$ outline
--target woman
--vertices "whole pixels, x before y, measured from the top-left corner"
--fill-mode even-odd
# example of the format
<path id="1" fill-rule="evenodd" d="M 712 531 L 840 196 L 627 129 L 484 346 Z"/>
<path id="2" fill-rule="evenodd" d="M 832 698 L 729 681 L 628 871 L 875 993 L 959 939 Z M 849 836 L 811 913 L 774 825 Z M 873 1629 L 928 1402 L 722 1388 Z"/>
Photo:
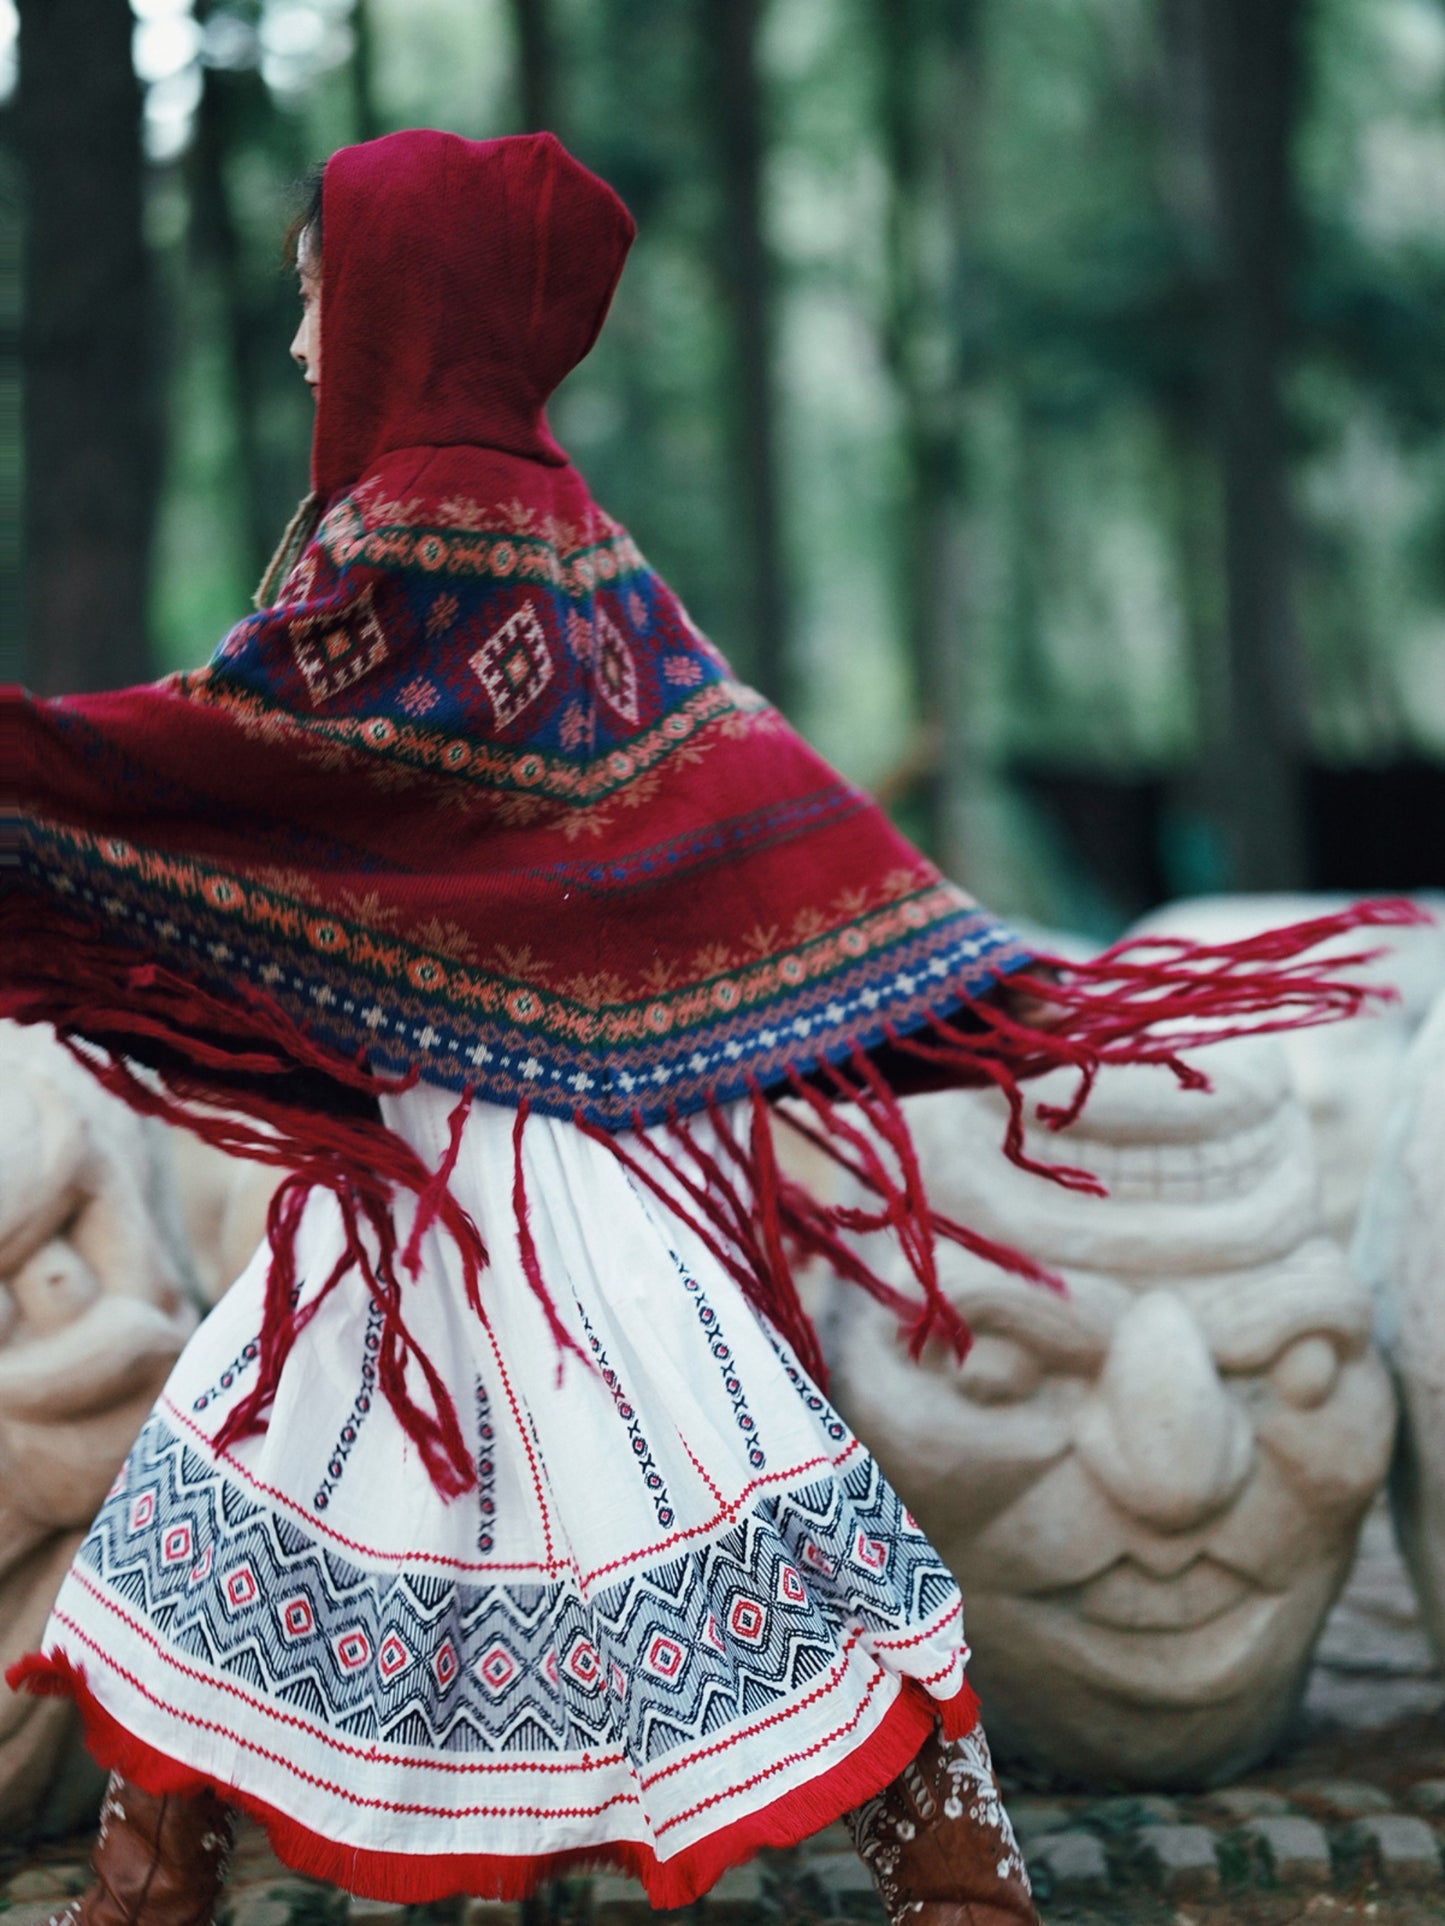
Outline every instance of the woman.
<path id="1" fill-rule="evenodd" d="M 793 1843 L 847 1812 L 893 1920 L 995 1926 L 1036 1917 L 976 1720 L 957 1587 L 818 1387 L 822 1363 L 792 1280 L 797 1258 L 814 1254 L 893 1304 L 913 1341 L 965 1339 L 936 1281 L 937 1231 L 1032 1270 L 930 1213 L 895 1093 L 919 1081 L 990 1078 L 1017 1099 L 1018 1076 L 1136 1054 L 1151 1022 L 1157 1055 L 1196 1016 L 1307 1019 L 1354 1002 L 1275 944 L 1221 972 L 1166 946 L 1056 981 L 1047 1035 L 997 995 L 1031 960 L 1013 935 L 940 877 L 728 671 L 624 533 L 597 508 L 546 427 L 546 397 L 596 339 L 633 232 L 621 202 L 546 135 L 484 143 L 406 132 L 337 153 L 298 252 L 306 314 L 293 351 L 317 395 L 312 492 L 259 599 L 204 671 L 112 697 L 9 705 L 21 797 L 0 1009 L 49 1022 L 128 1101 L 286 1169 L 260 1255 L 189 1346 L 64 1584 L 42 1646 L 11 1681 L 76 1695 L 111 1783 L 84 1922 L 205 1920 L 220 1882 L 229 1807 L 256 1813 L 289 1864 L 363 1894 L 418 1903 L 458 1891 L 516 1896 L 575 1862 L 624 1866 L 662 1907 L 687 1903 L 759 1845 Z M 878 1198 L 876 1209 L 826 1209 L 781 1172 L 772 1139 L 779 1122 L 814 1139 Z M 913 1302 L 872 1274 L 849 1235 L 882 1228 L 899 1236 L 919 1285 Z"/>

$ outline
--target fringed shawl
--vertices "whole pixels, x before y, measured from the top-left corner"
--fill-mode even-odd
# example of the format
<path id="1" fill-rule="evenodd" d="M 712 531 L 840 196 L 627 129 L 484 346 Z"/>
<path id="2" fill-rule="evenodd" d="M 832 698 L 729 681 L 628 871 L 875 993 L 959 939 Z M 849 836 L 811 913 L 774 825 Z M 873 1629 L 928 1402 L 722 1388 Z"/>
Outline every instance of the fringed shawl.
<path id="1" fill-rule="evenodd" d="M 546 397 L 596 338 L 633 232 L 620 201 L 546 135 L 485 143 L 411 132 L 339 152 L 325 174 L 321 384 L 312 497 L 258 610 L 229 633 L 207 668 L 119 694 L 41 701 L 11 690 L 4 702 L 7 832 L 0 1014 L 49 1023 L 127 1101 L 289 1172 L 272 1208 L 273 1272 L 258 1384 L 228 1436 L 261 1425 L 295 1337 L 293 1237 L 306 1194 L 321 1183 L 338 1195 L 354 1263 L 386 1312 L 382 1383 L 442 1490 L 465 1489 L 473 1475 L 454 1410 L 407 1335 L 401 1274 L 417 1270 L 420 1231 L 439 1215 L 467 1253 L 469 1293 L 483 1311 L 485 1251 L 440 1172 L 428 1172 L 373 1113 L 375 1092 L 419 1076 L 473 1096 L 516 1108 L 518 1234 L 533 1287 L 549 1301 L 531 1246 L 519 1144 L 529 1108 L 571 1117 L 689 1213 L 732 1273 L 818 1374 L 823 1366 L 792 1280 L 799 1259 L 820 1255 L 897 1309 L 917 1348 L 933 1333 L 967 1341 L 937 1282 L 934 1236 L 953 1236 L 1027 1276 L 1037 1267 L 942 1220 L 929 1207 L 897 1095 L 916 1084 L 991 1081 L 1010 1097 L 1009 1155 L 1023 1158 L 1021 1079 L 1064 1063 L 1078 1069 L 1080 1103 L 1100 1062 L 1164 1058 L 1210 1030 L 1320 1021 L 1356 1008 L 1361 993 L 1303 955 L 1325 924 L 1210 953 L 1157 942 L 1039 979 L 1019 938 L 945 878 L 729 670 L 622 528 L 599 509 L 546 427 Z M 772 1144 L 778 1095 L 795 1099 L 783 1115 L 875 1193 L 876 1211 L 828 1209 L 783 1175 Z M 727 1157 L 683 1189 L 649 1125 L 687 1137 L 690 1115 L 718 1118 Z M 851 1239 L 883 1227 L 901 1238 L 919 1287 L 912 1301 L 874 1275 Z M 1049 1030 L 1021 1026 L 992 993 L 1010 974 L 1054 1000 Z M 418 1199 L 404 1247 L 392 1206 L 398 1188 Z M 749 1104 L 741 1130 L 722 1106 Z M 1398 920 L 1388 904 L 1356 920 Z"/>

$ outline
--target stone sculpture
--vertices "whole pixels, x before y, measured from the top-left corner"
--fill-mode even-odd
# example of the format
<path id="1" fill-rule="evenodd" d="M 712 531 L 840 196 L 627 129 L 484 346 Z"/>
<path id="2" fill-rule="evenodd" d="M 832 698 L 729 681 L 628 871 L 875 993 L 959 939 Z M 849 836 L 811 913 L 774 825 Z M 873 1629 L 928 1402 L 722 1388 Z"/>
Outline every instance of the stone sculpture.
<path id="1" fill-rule="evenodd" d="M 48 1031 L 0 1024 L 0 1667 L 35 1647 L 61 1577 L 196 1319 L 163 1133 L 144 1127 L 71 1059 Z M 95 1779 L 76 1766 L 73 1709 L 68 1702 L 0 1692 L 0 1837 L 31 1826 L 72 1824 L 98 1796 Z"/>
<path id="2" fill-rule="evenodd" d="M 1280 1040 L 1315 1133 L 1326 1231 L 1348 1246 L 1406 1054 L 1436 995 L 1445 987 L 1445 919 L 1429 925 L 1352 934 L 1336 940 L 1321 953 L 1380 950 L 1375 962 L 1350 972 L 1353 978 L 1394 988 L 1398 1001 L 1380 1005 L 1353 1022 L 1282 1034 Z M 1175 902 L 1150 914 L 1133 932 L 1161 932 L 1214 942 L 1234 940 L 1341 909 L 1351 899 L 1334 895 L 1258 895 L 1211 897 Z M 1421 895 L 1417 900 L 1439 918 L 1445 915 L 1445 895 Z"/>
<path id="3" fill-rule="evenodd" d="M 1370 1301 L 1338 1246 L 1323 1235 L 1309 1126 L 1276 1046 L 1250 1041 L 1210 1051 L 1211 1095 L 1182 1092 L 1164 1069 L 1123 1069 L 1104 1076 L 1082 1122 L 1061 1139 L 1031 1128 L 1032 1153 L 1084 1166 L 1108 1184 L 1107 1198 L 1081 1195 L 999 1162 L 1000 1108 L 990 1092 L 915 1099 L 909 1116 L 939 1208 L 1061 1270 L 1067 1296 L 1010 1277 L 949 1244 L 939 1247 L 943 1282 L 977 1338 L 964 1366 L 936 1345 L 918 1370 L 889 1339 L 889 1318 L 854 1290 L 834 1289 L 828 1334 L 840 1407 L 872 1446 L 961 1581 L 989 1732 L 1003 1756 L 1094 1785 L 1185 1787 L 1223 1780 L 1264 1757 L 1285 1732 L 1301 1696 L 1316 1634 L 1349 1569 L 1362 1517 L 1384 1478 L 1395 1422 L 1388 1376 L 1370 1341 Z"/>
<path id="4" fill-rule="evenodd" d="M 1445 997 L 1439 997 L 1401 1072 L 1396 1099 L 1353 1251 L 1357 1267 L 1376 1293 L 1378 1332 L 1399 1388 L 1402 1436 L 1389 1483 L 1397 1533 L 1437 1652 L 1445 1659 Z"/>
<path id="5" fill-rule="evenodd" d="M 226 1155 L 189 1132 L 177 1129 L 168 1135 L 169 1155 L 180 1203 L 181 1217 L 200 1301 L 208 1307 L 216 1304 L 246 1267 L 265 1235 L 268 1204 L 279 1180 L 279 1173 L 269 1166 Z"/>

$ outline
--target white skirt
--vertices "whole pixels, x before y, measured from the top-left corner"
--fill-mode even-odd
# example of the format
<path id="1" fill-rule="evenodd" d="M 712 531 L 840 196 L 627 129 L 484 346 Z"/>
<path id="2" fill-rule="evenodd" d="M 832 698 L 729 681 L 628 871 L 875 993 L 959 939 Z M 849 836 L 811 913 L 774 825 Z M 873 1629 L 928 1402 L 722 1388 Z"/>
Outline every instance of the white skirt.
<path id="1" fill-rule="evenodd" d="M 958 1588 L 871 1458 L 695 1233 L 642 1188 L 604 1146 L 552 1117 L 528 1119 L 522 1150 L 533 1238 L 558 1315 L 592 1365 L 560 1352 L 521 1265 L 512 1200 L 514 1112 L 475 1103 L 451 1183 L 489 1247 L 481 1320 L 466 1304 L 457 1251 L 436 1231 L 424 1239 L 421 1277 L 404 1288 L 408 1327 L 445 1379 L 476 1455 L 476 1489 L 444 1501 L 376 1384 L 380 1317 L 354 1272 L 326 1298 L 289 1355 L 266 1432 L 219 1452 L 212 1441 L 254 1370 L 269 1254 L 263 1249 L 187 1347 L 62 1588 L 31 1681 L 81 1698 L 98 1755 L 156 1791 L 206 1782 L 265 1821 L 284 1860 L 366 1896 L 419 1902 L 460 1891 L 516 1897 L 572 1863 L 613 1863 L 636 1873 L 657 1905 L 684 1905 L 758 1845 L 796 1842 L 881 1788 L 911 1759 L 936 1714 L 956 1733 L 974 1722 Z M 450 1096 L 424 1085 L 384 1103 L 387 1120 L 433 1168 L 445 1152 Z M 342 1237 L 335 1201 L 319 1192 L 308 1203 L 298 1243 L 302 1302 L 330 1274 Z"/>

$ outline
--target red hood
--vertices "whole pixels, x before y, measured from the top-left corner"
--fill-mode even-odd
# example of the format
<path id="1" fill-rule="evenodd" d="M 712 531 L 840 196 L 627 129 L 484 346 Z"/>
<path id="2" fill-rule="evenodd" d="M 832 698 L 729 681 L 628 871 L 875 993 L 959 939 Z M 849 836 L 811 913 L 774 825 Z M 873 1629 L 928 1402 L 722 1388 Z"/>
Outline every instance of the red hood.
<path id="1" fill-rule="evenodd" d="M 313 445 L 312 484 L 324 499 L 358 480 L 385 452 L 417 446 L 478 445 L 552 463 L 566 461 L 545 420 L 545 402 L 563 378 L 589 351 L 602 325 L 635 230 L 620 199 L 547 133 L 478 142 L 438 131 L 404 131 L 337 151 L 327 165 L 323 188 L 322 379 Z"/>

